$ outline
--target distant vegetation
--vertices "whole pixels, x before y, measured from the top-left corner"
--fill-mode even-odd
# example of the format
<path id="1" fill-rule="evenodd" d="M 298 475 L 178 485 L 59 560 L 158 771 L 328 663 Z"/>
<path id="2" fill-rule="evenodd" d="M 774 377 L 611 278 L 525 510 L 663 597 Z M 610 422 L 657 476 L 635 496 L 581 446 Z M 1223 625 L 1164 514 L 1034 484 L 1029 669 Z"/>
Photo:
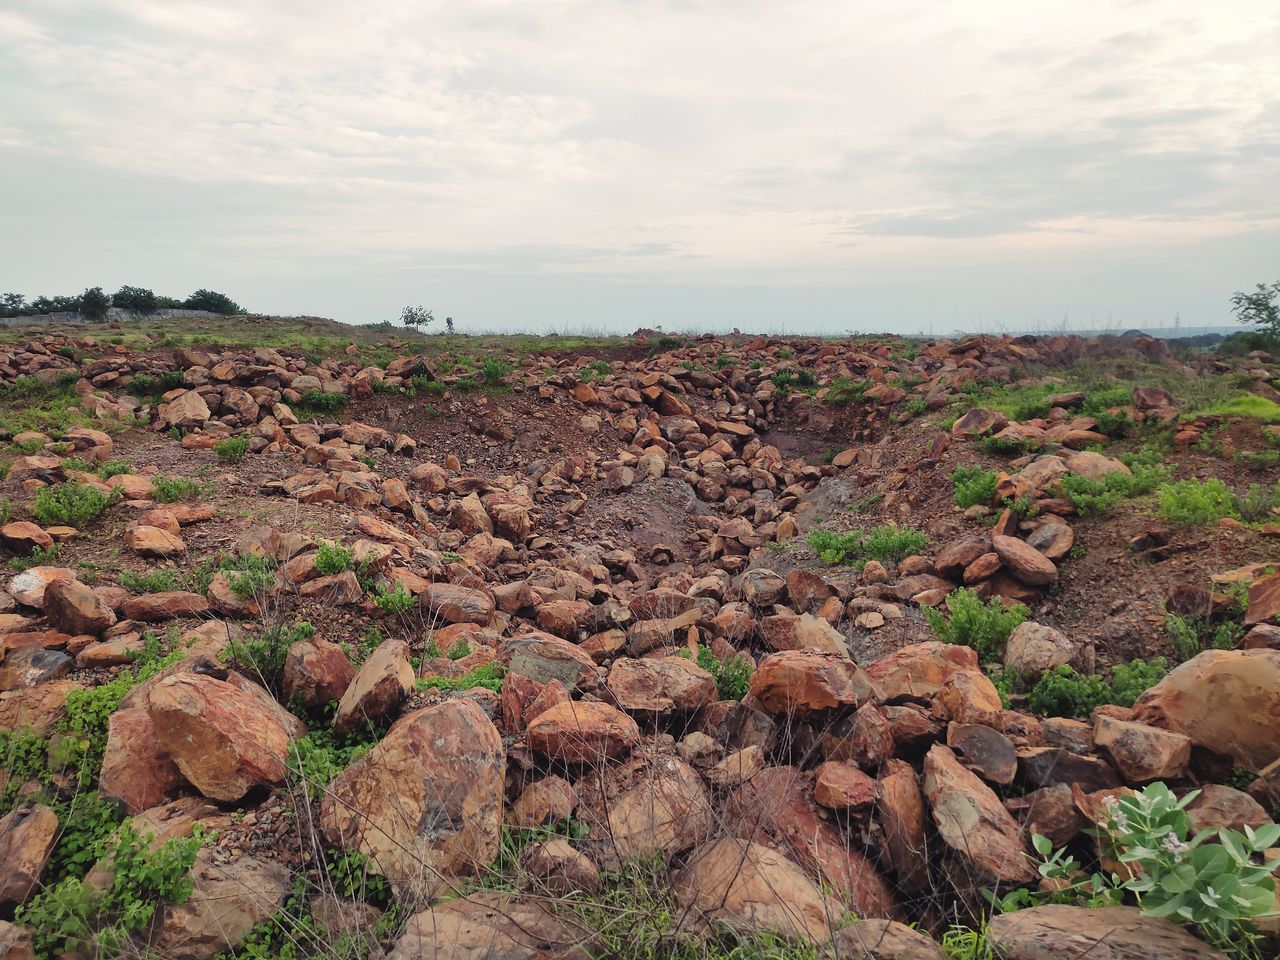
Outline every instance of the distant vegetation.
<path id="1" fill-rule="evenodd" d="M 0 317 L 14 317 L 66 312 L 78 312 L 93 320 L 104 320 L 110 307 L 115 307 L 148 315 L 162 309 L 180 309 L 201 310 L 228 316 L 247 312 L 226 294 L 201 288 L 182 300 L 156 294 L 151 289 L 124 285 L 115 294 L 107 295 L 101 287 L 87 288 L 81 295 L 49 297 L 42 295 L 28 301 L 23 294 L 9 292 L 0 295 Z"/>

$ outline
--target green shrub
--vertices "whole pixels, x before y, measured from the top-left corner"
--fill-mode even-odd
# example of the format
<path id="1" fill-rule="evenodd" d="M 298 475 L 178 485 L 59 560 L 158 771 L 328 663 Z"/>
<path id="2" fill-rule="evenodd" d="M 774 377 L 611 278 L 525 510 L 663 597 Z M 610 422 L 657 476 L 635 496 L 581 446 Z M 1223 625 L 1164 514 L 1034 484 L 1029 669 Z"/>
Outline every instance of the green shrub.
<path id="1" fill-rule="evenodd" d="M 243 461 L 248 452 L 250 444 L 250 438 L 246 433 L 236 436 L 223 439 L 215 442 L 213 449 L 218 458 L 223 462 L 229 464 L 238 464 Z"/>
<path id="2" fill-rule="evenodd" d="M 1020 456 L 1027 453 L 1031 448 L 1030 441 L 1022 437 L 1002 437 L 994 435 L 981 438 L 980 445 L 984 451 L 997 456 Z"/>
<path id="3" fill-rule="evenodd" d="M 72 876 L 44 889 L 17 911 L 17 921 L 31 928 L 36 955 L 43 958 L 83 952 L 102 957 L 124 956 L 131 935 L 147 927 L 161 904 L 185 902 L 192 890 L 191 870 L 204 837 L 199 823 L 190 837 L 170 839 L 158 847 L 150 835 L 143 836 L 127 821 L 119 830 L 113 847 L 102 851 L 111 856 L 112 874 L 110 887 L 101 892 Z"/>
<path id="4" fill-rule="evenodd" d="M 872 559 L 883 562 L 897 561 L 907 556 L 919 553 L 927 544 L 927 539 L 923 533 L 912 529 L 893 526 L 881 526 L 868 531 L 856 531 L 840 534 L 818 528 L 813 529 L 806 538 L 806 542 L 816 551 L 823 562 L 829 564 L 851 565 L 861 569 Z"/>
<path id="5" fill-rule="evenodd" d="M 271 687 L 277 683 L 282 673 L 289 648 L 295 643 L 315 636 L 315 628 L 307 621 L 301 621 L 293 626 L 281 624 L 268 628 L 261 636 L 230 641 L 227 650 L 230 663 L 243 673 Z"/>
<path id="6" fill-rule="evenodd" d="M 1162 657 L 1149 660 L 1134 660 L 1127 664 L 1117 664 L 1112 670 L 1110 683 L 1097 676 L 1082 675 L 1068 665 L 1042 674 L 1028 696 L 1028 708 L 1037 715 L 1088 718 L 1096 707 L 1107 704 L 1131 707 L 1140 695 L 1156 683 L 1167 673 L 1168 665 Z"/>
<path id="7" fill-rule="evenodd" d="M 1237 498 L 1221 479 L 1212 478 L 1204 481 L 1193 479 L 1183 480 L 1161 485 L 1157 490 L 1157 499 L 1160 516 L 1168 522 L 1188 525 L 1213 523 L 1226 517 L 1239 518 Z"/>
<path id="8" fill-rule="evenodd" d="M 329 393 L 322 390 L 313 390 L 303 394 L 297 406 L 300 412 L 314 414 L 334 414 L 343 410 L 347 403 L 347 397 L 345 393 Z"/>
<path id="9" fill-rule="evenodd" d="M 600 359 L 595 359 L 580 369 L 580 378 L 582 383 L 589 383 L 598 379 L 602 379 L 608 376 L 613 372 L 611 364 L 607 361 Z"/>
<path id="10" fill-rule="evenodd" d="M 479 370 L 484 381 L 491 386 L 496 386 L 501 384 L 506 376 L 511 373 L 513 369 L 512 365 L 504 360 L 494 357 L 486 357 L 480 361 Z"/>
<path id="11" fill-rule="evenodd" d="M 999 598 L 992 598 L 984 604 L 975 591 L 963 587 L 947 596 L 946 606 L 950 615 L 949 620 L 936 610 L 926 607 L 921 610 L 933 630 L 943 642 L 968 646 L 975 650 L 982 661 L 1002 661 L 1006 644 L 1012 631 L 1030 616 L 1030 609 L 1019 603 L 1006 608 Z"/>
<path id="12" fill-rule="evenodd" d="M 1070 499 L 1082 516 L 1089 516 L 1105 513 L 1126 499 L 1148 493 L 1169 477 L 1170 470 L 1162 465 L 1135 461 L 1129 464 L 1132 472 L 1112 471 L 1097 481 L 1077 474 L 1069 474 L 1059 479 L 1058 486 L 1063 495 Z"/>
<path id="13" fill-rule="evenodd" d="M 1236 505 L 1240 518 L 1247 522 L 1260 522 L 1271 519 L 1276 509 L 1280 507 L 1280 481 L 1272 487 L 1268 488 L 1258 484 L 1251 484 L 1244 495 L 1236 497 Z"/>
<path id="14" fill-rule="evenodd" d="M 1139 696 L 1162 679 L 1168 671 L 1168 664 L 1164 658 L 1157 657 L 1149 660 L 1135 659 L 1128 664 L 1118 663 L 1112 669 L 1110 702 L 1125 707 L 1130 707 L 1135 703 Z"/>
<path id="15" fill-rule="evenodd" d="M 24 557 L 20 556 L 11 557 L 9 562 L 12 569 L 19 572 L 25 571 L 34 567 L 52 565 L 56 562 L 60 548 L 58 543 L 54 543 L 47 548 L 35 547 L 30 555 Z"/>
<path id="16" fill-rule="evenodd" d="M 378 586 L 374 600 L 375 605 L 385 613 L 396 615 L 405 613 L 414 606 L 416 601 L 414 596 L 406 589 L 402 583 L 397 583 L 393 589 L 389 590 L 384 587 Z"/>
<path id="17" fill-rule="evenodd" d="M 131 461 L 123 460 L 110 460 L 100 465 L 97 469 L 98 475 L 105 480 L 118 475 L 129 474 L 133 469 L 133 465 Z"/>
<path id="18" fill-rule="evenodd" d="M 480 687 L 501 693 L 503 681 L 503 673 L 501 665 L 492 661 L 476 667 L 465 675 L 457 677 L 431 676 L 417 680 L 417 688 L 422 691 L 433 689 L 441 691 L 460 691 Z"/>
<path id="19" fill-rule="evenodd" d="M 233 559 L 223 560 L 218 567 L 226 574 L 228 584 L 238 598 L 262 597 L 268 594 L 275 585 L 275 562 L 273 558 L 262 555 L 247 554 Z"/>
<path id="20" fill-rule="evenodd" d="M 357 741 L 339 743 L 329 730 L 312 730 L 308 735 L 291 742 L 288 761 L 288 781 L 291 786 L 304 785 L 309 796 L 314 800 L 322 797 L 328 784 L 352 762 L 366 754 L 373 744 Z"/>
<path id="21" fill-rule="evenodd" d="M 77 482 L 66 482 L 53 487 L 44 488 L 38 491 L 32 513 L 37 522 L 44 526 L 67 525 L 81 530 L 99 516 L 116 498 L 116 494 L 106 494 L 91 486 Z"/>
<path id="22" fill-rule="evenodd" d="M 128 571 L 119 571 L 118 578 L 120 585 L 136 593 L 143 594 L 173 591 L 183 589 L 175 571 L 167 569 L 161 569 L 141 574 Z"/>
<path id="23" fill-rule="evenodd" d="M 735 655 L 722 659 L 718 658 L 708 646 L 699 644 L 696 659 L 697 665 L 711 674 L 715 681 L 721 700 L 743 700 L 749 691 L 749 682 L 754 669 L 750 659 L 742 655 Z M 688 648 L 682 648 L 677 652 L 680 657 L 689 658 Z"/>
<path id="24" fill-rule="evenodd" d="M 169 503 L 195 499 L 205 493 L 205 484 L 197 480 L 179 477 L 170 477 L 157 474 L 152 480 L 153 497 L 160 503 Z"/>
<path id="25" fill-rule="evenodd" d="M 978 505 L 991 506 L 996 496 L 998 480 L 997 472 L 974 465 L 955 467 L 950 478 L 953 486 L 955 503 L 963 509 Z"/>
<path id="26" fill-rule="evenodd" d="M 351 550 L 335 542 L 326 541 L 319 544 L 314 562 L 316 570 L 324 576 L 333 576 L 354 568 L 354 556 Z"/>
<path id="27" fill-rule="evenodd" d="M 1215 626 L 1201 617 L 1180 615 L 1166 610 L 1165 628 L 1175 652 L 1180 661 L 1188 660 L 1206 649 L 1233 650 L 1245 632 L 1242 624 L 1233 620 L 1227 620 Z"/>

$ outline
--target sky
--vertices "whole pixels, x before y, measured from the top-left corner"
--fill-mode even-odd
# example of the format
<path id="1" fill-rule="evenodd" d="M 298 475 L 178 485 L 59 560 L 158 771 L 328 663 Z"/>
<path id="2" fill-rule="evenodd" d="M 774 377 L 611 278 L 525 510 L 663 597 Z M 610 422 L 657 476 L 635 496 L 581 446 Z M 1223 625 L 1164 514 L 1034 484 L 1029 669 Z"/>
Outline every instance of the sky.
<path id="1" fill-rule="evenodd" d="M 464 331 L 627 332 L 637 328 L 784 333 L 1011 331 L 1230 323 L 1230 293 L 1280 278 L 1280 4 L 1273 0 L 1079 0 L 1066 4 L 1004 0 L 652 0 L 498 0 L 338 2 L 330 0 L 0 0 L 0 288 L 34 296 L 135 284 L 177 297 L 207 286 L 259 312 L 326 316 L 354 324 L 397 319 L 404 304 L 423 304 Z"/>

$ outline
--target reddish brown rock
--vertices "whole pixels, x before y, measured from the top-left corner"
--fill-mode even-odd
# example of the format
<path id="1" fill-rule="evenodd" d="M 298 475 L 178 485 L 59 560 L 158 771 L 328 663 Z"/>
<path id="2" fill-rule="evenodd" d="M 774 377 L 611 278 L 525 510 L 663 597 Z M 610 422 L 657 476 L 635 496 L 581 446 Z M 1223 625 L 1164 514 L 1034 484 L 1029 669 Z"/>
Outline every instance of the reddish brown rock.
<path id="1" fill-rule="evenodd" d="M 168 591 L 131 598 L 122 605 L 121 614 L 127 619 L 153 622 L 179 618 L 197 616 L 208 612 L 210 608 L 208 600 L 200 595 L 186 591 Z"/>
<path id="2" fill-rule="evenodd" d="M 413 694 L 415 687 L 414 672 L 409 660 L 409 647 L 402 639 L 387 639 L 366 660 L 347 687 L 340 701 L 334 718 L 333 730 L 340 735 L 363 729 L 368 724 L 382 724 L 394 718 L 407 698 Z"/>
<path id="3" fill-rule="evenodd" d="M 547 756 L 570 763 L 602 763 L 606 758 L 625 756 L 639 740 L 639 730 L 634 720 L 616 708 L 602 702 L 586 701 L 568 701 L 557 704 L 540 714 L 529 723 L 526 732 L 526 739 L 532 749 Z"/>
<path id="4" fill-rule="evenodd" d="M 45 590 L 43 602 L 45 614 L 53 626 L 72 635 L 100 633 L 116 623 L 116 613 L 91 588 L 77 580 L 56 580 Z"/>
<path id="5" fill-rule="evenodd" d="M 795 711 L 816 711 L 836 707 L 853 706 L 879 699 L 878 692 L 864 671 L 848 657 L 799 650 L 774 653 L 764 658 L 750 679 L 750 692 L 763 709 L 770 713 L 789 713 Z"/>
<path id="6" fill-rule="evenodd" d="M 492 618 L 496 608 L 493 596 L 487 591 L 446 583 L 436 583 L 430 585 L 420 596 L 420 602 L 430 614 L 448 623 L 473 623 L 486 626 Z"/>
<path id="7" fill-rule="evenodd" d="M 99 782 L 99 790 L 105 796 L 120 800 L 131 815 L 161 804 L 186 782 L 158 737 L 153 722 L 144 708 L 118 709 L 109 719 L 107 740 Z"/>
<path id="8" fill-rule="evenodd" d="M 909 763 L 899 760 L 890 760 L 880 779 L 875 817 L 883 832 L 886 858 L 900 888 L 910 893 L 917 893 L 928 888 L 930 884 L 924 800 L 916 773 Z"/>
<path id="9" fill-rule="evenodd" d="M 877 781 L 865 774 L 854 764 L 841 761 L 827 761 L 819 766 L 815 772 L 814 799 L 819 805 L 836 810 L 851 810 L 868 808 L 874 804 L 880 791 Z"/>
<path id="10" fill-rule="evenodd" d="M 0 904 L 24 904 L 39 888 L 40 881 L 58 833 L 58 816 L 49 806 L 18 806 L 0 819 L 0 863 L 5 868 L 0 876 Z"/>
<path id="11" fill-rule="evenodd" d="M 638 659 L 620 658 L 615 661 L 609 672 L 606 685 L 618 706 L 627 711 L 659 714 L 674 710 L 692 711 L 716 702 L 718 695 L 715 680 L 710 674 L 687 659 L 676 657 Z"/>
<path id="12" fill-rule="evenodd" d="M 1053 562 L 1025 542 L 1014 537 L 996 535 L 992 537 L 992 546 L 1000 560 L 1016 579 L 1025 584 L 1032 586 L 1044 586 L 1057 581 L 1057 570 Z"/>
<path id="13" fill-rule="evenodd" d="M 1187 736 L 1141 723 L 1117 719 L 1100 713 L 1096 716 L 1093 737 L 1096 746 L 1106 751 L 1125 782 L 1139 784 L 1157 780 L 1179 779 L 1186 775 L 1191 755 L 1191 740 Z"/>
<path id="14" fill-rule="evenodd" d="M 0 541 L 11 551 L 22 556 L 30 556 L 36 549 L 47 550 L 53 546 L 53 538 L 38 525 L 28 521 L 14 521 L 0 527 Z"/>
<path id="15" fill-rule="evenodd" d="M 143 556 L 163 558 L 178 554 L 185 550 L 185 543 L 179 536 L 157 527 L 142 525 L 133 525 L 126 529 L 124 541 L 126 546 Z"/>
<path id="16" fill-rule="evenodd" d="M 283 670 L 283 693 L 286 702 L 298 702 L 307 710 L 317 710 L 342 698 L 355 676 L 355 669 L 343 649 L 338 645 L 317 637 L 312 637 L 292 643 L 287 653 Z"/>

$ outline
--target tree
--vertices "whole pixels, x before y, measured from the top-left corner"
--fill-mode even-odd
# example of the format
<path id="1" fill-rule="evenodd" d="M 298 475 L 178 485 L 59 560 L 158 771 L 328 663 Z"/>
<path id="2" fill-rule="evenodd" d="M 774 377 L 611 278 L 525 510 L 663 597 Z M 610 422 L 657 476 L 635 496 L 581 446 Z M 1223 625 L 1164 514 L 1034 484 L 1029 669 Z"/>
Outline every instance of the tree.
<path id="1" fill-rule="evenodd" d="M 78 309 L 81 313 L 92 320 L 100 321 L 106 318 L 107 312 L 111 305 L 111 299 L 99 286 L 86 289 L 79 299 Z"/>
<path id="2" fill-rule="evenodd" d="M 412 327 L 418 330 L 434 321 L 433 312 L 420 305 L 416 307 L 410 306 L 404 306 L 401 315 L 401 322 L 406 327 Z"/>
<path id="3" fill-rule="evenodd" d="M 451 316 L 446 318 L 445 322 L 446 326 L 446 331 L 449 335 L 454 333 L 454 322 Z"/>
<path id="4" fill-rule="evenodd" d="M 205 289 L 199 289 L 189 296 L 183 303 L 183 307 L 194 310 L 201 310 L 224 315 L 233 315 L 247 312 L 241 306 L 225 294 Z"/>
<path id="5" fill-rule="evenodd" d="M 0 295 L 0 315 L 11 317 L 21 316 L 27 308 L 24 295 L 10 292 Z"/>
<path id="6" fill-rule="evenodd" d="M 1230 301 L 1238 321 L 1242 323 L 1251 323 L 1263 328 L 1267 335 L 1280 339 L 1280 280 L 1269 286 L 1259 283 L 1254 293 L 1236 292 Z"/>
<path id="7" fill-rule="evenodd" d="M 122 285 L 119 291 L 112 295 L 112 305 L 119 308 L 145 314 L 153 313 L 157 308 L 157 298 L 154 292 L 150 289 L 126 285 Z"/>

